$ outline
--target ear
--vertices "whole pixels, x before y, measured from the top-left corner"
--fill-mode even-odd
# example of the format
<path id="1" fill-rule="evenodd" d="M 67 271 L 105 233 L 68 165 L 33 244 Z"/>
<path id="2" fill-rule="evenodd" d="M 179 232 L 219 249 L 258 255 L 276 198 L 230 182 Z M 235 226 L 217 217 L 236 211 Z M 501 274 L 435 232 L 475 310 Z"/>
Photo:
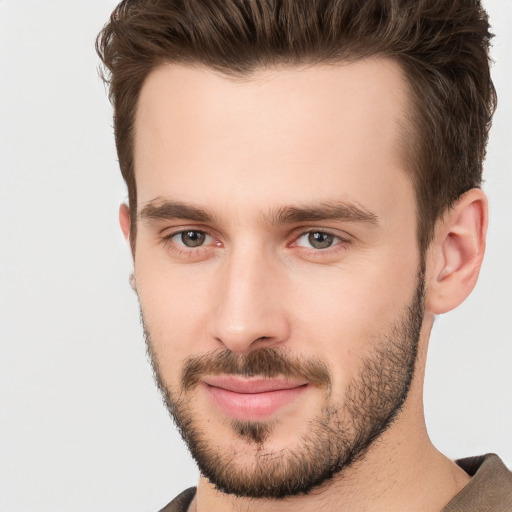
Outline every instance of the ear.
<path id="1" fill-rule="evenodd" d="M 129 208 L 127 204 L 124 203 L 120 205 L 119 212 L 119 221 L 122 232 L 126 241 L 130 244 L 130 224 L 131 226 Z"/>
<path id="2" fill-rule="evenodd" d="M 476 284 L 484 255 L 488 220 L 488 205 L 486 196 L 481 189 L 472 189 L 462 195 L 454 207 L 446 211 L 444 215 L 436 223 L 434 239 L 429 249 L 427 257 L 427 291 L 425 301 L 425 309 L 435 314 L 441 314 L 449 311 L 460 305 L 469 295 Z"/>

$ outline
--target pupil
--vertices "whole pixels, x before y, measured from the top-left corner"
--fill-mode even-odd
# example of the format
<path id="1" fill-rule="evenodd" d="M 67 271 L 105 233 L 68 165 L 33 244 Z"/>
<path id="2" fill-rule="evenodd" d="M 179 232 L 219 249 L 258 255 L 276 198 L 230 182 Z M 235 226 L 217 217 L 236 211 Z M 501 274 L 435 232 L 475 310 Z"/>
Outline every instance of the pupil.
<path id="1" fill-rule="evenodd" d="M 182 233 L 181 237 L 182 241 L 186 246 L 191 247 L 195 247 L 199 246 L 203 244 L 205 239 L 205 234 L 201 232 L 197 231 L 188 231 L 183 233 Z"/>
<path id="2" fill-rule="evenodd" d="M 312 247 L 319 249 L 324 249 L 332 246 L 334 236 L 327 233 L 317 232 L 309 233 L 308 240 Z"/>

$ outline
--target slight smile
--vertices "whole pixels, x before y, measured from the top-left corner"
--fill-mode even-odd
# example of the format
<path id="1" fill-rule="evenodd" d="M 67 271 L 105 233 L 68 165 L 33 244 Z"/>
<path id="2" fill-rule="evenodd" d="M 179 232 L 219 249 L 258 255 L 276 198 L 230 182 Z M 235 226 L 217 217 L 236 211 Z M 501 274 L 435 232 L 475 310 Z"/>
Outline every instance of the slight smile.
<path id="1" fill-rule="evenodd" d="M 223 413 L 232 418 L 242 421 L 256 421 L 266 419 L 283 407 L 292 402 L 306 391 L 309 383 L 305 382 L 290 381 L 282 379 L 243 378 L 230 376 L 210 376 L 202 380 L 203 386 L 212 401 Z"/>

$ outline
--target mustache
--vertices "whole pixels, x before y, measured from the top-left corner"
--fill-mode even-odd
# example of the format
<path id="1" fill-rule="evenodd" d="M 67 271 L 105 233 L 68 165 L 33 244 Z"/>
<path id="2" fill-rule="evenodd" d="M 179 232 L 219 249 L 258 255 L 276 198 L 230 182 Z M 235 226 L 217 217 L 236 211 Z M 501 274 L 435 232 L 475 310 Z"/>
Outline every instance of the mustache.
<path id="1" fill-rule="evenodd" d="M 301 357 L 293 356 L 287 352 L 269 347 L 254 350 L 245 355 L 237 354 L 228 350 L 223 350 L 189 358 L 185 362 L 182 370 L 181 381 L 183 389 L 187 391 L 195 387 L 204 376 L 225 374 L 246 377 L 252 377 L 256 376 L 266 378 L 284 377 L 289 379 L 304 380 L 319 387 L 330 388 L 332 380 L 327 366 L 321 361 L 314 357 Z"/>

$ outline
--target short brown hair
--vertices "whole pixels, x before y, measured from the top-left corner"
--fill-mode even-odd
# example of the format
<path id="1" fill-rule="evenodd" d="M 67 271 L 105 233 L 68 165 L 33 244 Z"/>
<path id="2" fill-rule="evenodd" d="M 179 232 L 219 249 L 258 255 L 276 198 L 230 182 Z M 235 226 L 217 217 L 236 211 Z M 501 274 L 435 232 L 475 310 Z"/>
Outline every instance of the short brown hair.
<path id="1" fill-rule="evenodd" d="M 481 184 L 482 167 L 490 124 L 496 103 L 496 96 L 490 75 L 488 50 L 491 37 L 487 15 L 478 0 L 123 0 L 113 12 L 109 21 L 97 38 L 96 47 L 104 66 L 103 75 L 110 87 L 110 98 L 114 107 L 114 128 L 120 167 L 128 188 L 133 242 L 135 237 L 137 200 L 133 151 L 135 114 L 139 95 L 146 77 L 157 66 L 164 63 L 203 64 L 229 76 L 248 77 L 259 68 L 277 65 L 331 63 L 373 56 L 388 57 L 399 62 L 407 77 L 412 94 L 411 132 L 408 145 L 413 149 L 411 171 L 417 199 L 419 247 L 424 251 L 429 245 L 436 219 L 466 191 Z"/>

